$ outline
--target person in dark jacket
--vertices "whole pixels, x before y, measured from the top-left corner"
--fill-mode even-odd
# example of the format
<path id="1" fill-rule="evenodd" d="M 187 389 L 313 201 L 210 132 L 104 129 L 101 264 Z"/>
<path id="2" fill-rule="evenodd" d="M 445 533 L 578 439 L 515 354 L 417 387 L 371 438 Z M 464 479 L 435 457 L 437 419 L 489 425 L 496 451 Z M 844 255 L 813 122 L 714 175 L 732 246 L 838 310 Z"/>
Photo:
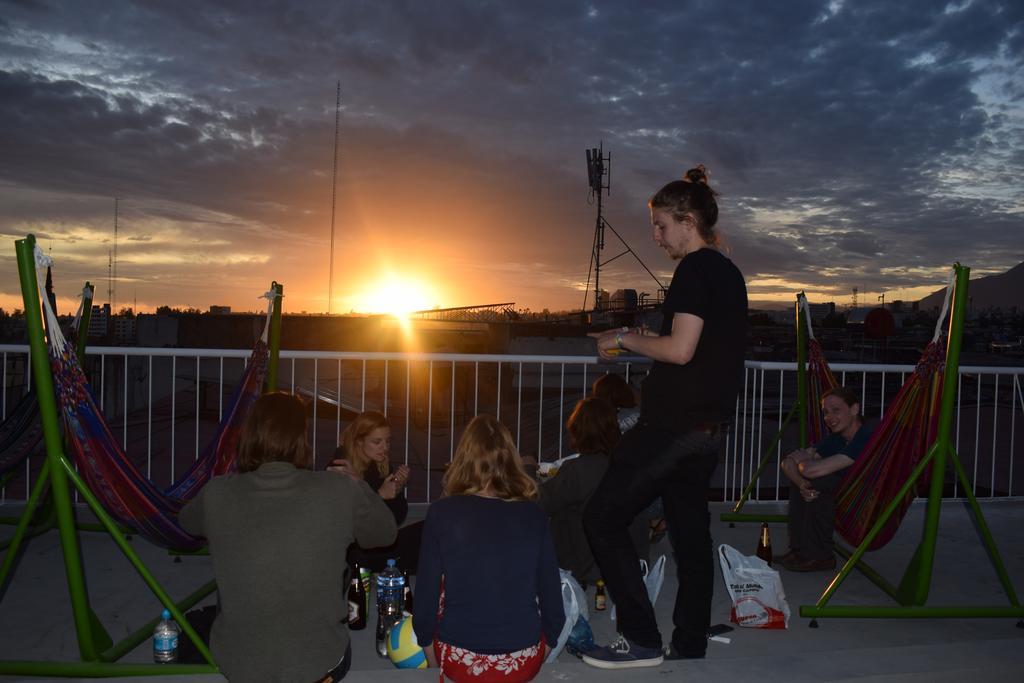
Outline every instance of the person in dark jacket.
<path id="1" fill-rule="evenodd" d="M 550 517 L 551 530 L 560 567 L 571 572 L 576 580 L 583 585 L 596 582 L 602 576 L 595 561 L 583 525 L 583 511 L 590 497 L 596 489 L 609 465 L 609 455 L 621 437 L 615 407 L 603 398 L 589 397 L 578 402 L 568 420 L 567 427 L 573 448 L 579 451 L 579 457 L 563 462 L 556 474 L 541 481 L 538 503 Z M 639 557 L 647 560 L 649 543 L 645 519 L 639 516 L 629 528 Z"/>

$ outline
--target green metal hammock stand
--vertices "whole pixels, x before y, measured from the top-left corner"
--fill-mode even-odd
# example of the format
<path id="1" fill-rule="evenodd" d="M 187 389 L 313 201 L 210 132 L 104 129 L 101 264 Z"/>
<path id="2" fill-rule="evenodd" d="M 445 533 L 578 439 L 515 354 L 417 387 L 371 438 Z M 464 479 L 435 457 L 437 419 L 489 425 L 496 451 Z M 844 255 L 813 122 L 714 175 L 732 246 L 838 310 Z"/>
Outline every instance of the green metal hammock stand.
<path id="1" fill-rule="evenodd" d="M 794 418 L 798 418 L 798 448 L 807 448 L 811 440 L 808 436 L 809 432 L 817 438 L 821 429 L 821 420 L 811 421 L 808 417 L 809 413 L 817 414 L 820 410 L 820 387 L 808 381 L 809 331 L 805 293 L 801 292 L 797 296 L 795 312 L 797 348 L 797 399 L 784 418 L 768 449 L 762 457 L 732 510 L 720 515 L 720 521 L 729 522 L 732 528 L 736 522 L 788 523 L 788 515 L 757 512 L 742 512 L 769 463 L 776 459 L 784 433 Z M 830 371 L 825 367 L 825 372 L 831 377 Z M 836 385 L 833 378 L 830 385 Z"/>
<path id="2" fill-rule="evenodd" d="M 943 369 L 947 357 L 940 338 L 949 308 L 957 271 L 955 267 L 950 273 L 943 306 L 936 324 L 932 341 L 926 347 L 913 371 L 882 418 L 855 466 L 850 469 L 837 494 L 837 529 L 851 545 L 859 544 L 884 505 L 931 445 L 937 433 Z M 788 522 L 786 514 L 746 513 L 742 511 L 769 462 L 776 461 L 782 438 L 794 415 L 799 417 L 798 439 L 801 450 L 827 436 L 820 403 L 824 393 L 838 384 L 812 331 L 808 303 L 802 291 L 797 296 L 795 315 L 797 342 L 797 398 L 731 511 L 719 516 L 733 527 L 735 522 Z M 873 550 L 887 543 L 917 491 L 913 491 L 890 522 L 888 530 L 875 540 Z"/>
<path id="3" fill-rule="evenodd" d="M 985 618 L 1018 617 L 1017 627 L 1024 628 L 1024 612 L 969 480 L 950 439 L 968 290 L 969 268 L 956 264 L 952 311 L 950 317 L 943 385 L 936 438 L 896 495 L 889 503 L 858 546 L 852 552 L 840 551 L 848 559 L 814 605 L 801 605 L 800 616 L 812 618 L 810 627 L 817 627 L 816 617 L 955 618 L 978 617 Z M 979 535 L 1010 605 L 997 606 L 927 605 L 932 579 L 942 502 L 943 475 L 948 458 L 967 497 Z M 929 468 L 932 474 L 929 482 L 923 534 L 898 586 L 893 586 L 860 560 L 915 486 Z M 855 567 L 899 604 L 893 605 L 829 605 L 837 590 Z"/>
<path id="4" fill-rule="evenodd" d="M 898 490 L 886 504 L 852 551 L 837 543 L 836 551 L 847 560 L 815 605 L 801 605 L 800 615 L 812 618 L 810 626 L 817 627 L 816 617 L 1024 617 L 1024 612 L 962 465 L 950 442 L 950 436 L 968 287 L 969 269 L 958 264 L 954 266 L 952 300 L 941 394 L 934 438 Z M 1009 606 L 925 606 L 930 589 L 942 499 L 943 476 L 948 458 L 966 494 L 982 541 L 1009 601 Z M 795 415 L 800 419 L 800 448 L 808 447 L 808 415 L 821 396 L 810 397 L 808 377 L 808 325 L 802 293 L 797 302 L 797 400 L 732 511 L 721 515 L 721 520 L 729 522 L 788 522 L 788 515 L 749 513 L 741 512 L 766 466 L 775 456 L 785 429 Z M 881 536 L 891 533 L 917 488 L 926 483 L 928 487 L 925 525 L 921 541 L 898 586 L 894 586 L 863 560 L 864 553 L 885 543 Z M 832 606 L 828 604 L 839 587 L 853 569 L 857 569 L 897 602 L 897 606 Z M 936 473 L 928 481 L 929 472 Z M 1024 620 L 1017 624 L 1024 629 Z"/>
<path id="5" fill-rule="evenodd" d="M 218 673 L 218 669 L 207 647 L 185 618 L 183 613 L 217 589 L 212 580 L 180 601 L 174 601 L 154 577 L 128 541 L 124 532 L 107 512 L 64 454 L 54 390 L 54 385 L 44 334 L 34 256 L 35 238 L 31 236 L 15 241 L 29 340 L 46 447 L 46 459 L 32 490 L 0 570 L 0 588 L 5 585 L 13 569 L 20 545 L 25 538 L 34 512 L 46 489 L 51 489 L 79 651 L 80 661 L 0 661 L 0 675 L 76 677 L 105 677 Z M 161 604 L 167 608 L 207 663 L 199 665 L 117 663 L 121 658 L 150 637 L 157 620 L 153 620 L 115 644 L 92 609 L 82 565 L 71 497 L 71 485 L 80 494 L 99 521 L 99 527 L 107 532 Z M 274 282 L 275 293 L 270 335 L 270 356 L 266 386 L 276 386 L 280 330 L 282 286 Z"/>

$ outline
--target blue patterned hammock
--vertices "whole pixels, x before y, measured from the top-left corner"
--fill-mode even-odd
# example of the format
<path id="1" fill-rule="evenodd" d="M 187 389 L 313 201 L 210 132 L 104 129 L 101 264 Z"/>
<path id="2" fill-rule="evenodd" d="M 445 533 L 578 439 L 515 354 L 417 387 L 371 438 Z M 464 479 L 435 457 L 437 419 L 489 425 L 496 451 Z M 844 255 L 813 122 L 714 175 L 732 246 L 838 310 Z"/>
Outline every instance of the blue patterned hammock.
<path id="1" fill-rule="evenodd" d="M 4 485 L 18 467 L 31 455 L 42 448 L 43 440 L 43 432 L 36 392 L 32 389 L 22 396 L 19 402 L 0 425 L 0 486 Z M 73 324 L 73 330 L 78 331 L 84 307 L 90 305 L 92 300 L 92 290 L 88 287 L 83 289 L 82 299 Z M 50 274 L 48 269 L 47 274 L 47 286 L 50 282 Z M 50 289 L 47 287 L 47 300 Z"/>
<path id="2" fill-rule="evenodd" d="M 42 429 L 39 417 L 39 407 L 34 390 L 25 394 L 0 426 L 0 483 L 33 453 L 42 441 Z"/>
<path id="3" fill-rule="evenodd" d="M 63 339 L 48 303 L 44 300 L 50 344 L 49 351 L 54 383 L 71 458 L 82 477 L 110 514 L 120 523 L 159 545 L 176 550 L 189 551 L 201 548 L 205 542 L 185 532 L 177 523 L 177 514 L 186 501 L 194 496 L 211 477 L 234 470 L 237 442 L 242 424 L 251 406 L 260 394 L 265 378 L 269 354 L 266 342 L 267 326 L 255 347 L 239 384 L 236 388 L 214 438 L 187 472 L 167 490 L 158 489 L 128 458 L 114 437 L 95 402 L 72 346 Z M 36 248 L 37 263 L 47 258 Z"/>

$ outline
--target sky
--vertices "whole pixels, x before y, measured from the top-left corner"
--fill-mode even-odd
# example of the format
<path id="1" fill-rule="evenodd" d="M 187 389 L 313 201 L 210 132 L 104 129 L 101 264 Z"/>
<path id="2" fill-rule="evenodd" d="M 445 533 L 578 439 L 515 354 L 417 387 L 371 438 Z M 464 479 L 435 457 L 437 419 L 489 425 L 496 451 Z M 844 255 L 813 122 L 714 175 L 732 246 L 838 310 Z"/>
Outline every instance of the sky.
<path id="1" fill-rule="evenodd" d="M 514 302 L 520 308 L 562 310 L 582 307 L 590 268 L 596 209 L 588 189 L 584 151 L 600 144 L 611 157 L 610 192 L 604 199 L 606 220 L 665 285 L 675 265 L 652 241 L 647 201 L 660 186 L 703 162 L 720 197 L 720 229 L 727 252 L 745 274 L 751 301 L 790 301 L 801 288 L 814 300 L 849 304 L 855 286 L 862 306 L 878 298 L 914 300 L 941 286 L 955 260 L 972 267 L 973 275 L 1003 272 L 1024 259 L 1024 2 L 830 1 L 497 2 L 177 0 L 78 2 L 0 0 L 0 245 L 0 308 L 22 308 L 12 241 L 32 232 L 54 260 L 60 308 L 72 307 L 85 279 L 97 284 L 96 301 L 148 311 L 160 306 L 254 310 L 273 279 L 285 285 L 285 312 L 362 312 Z M 602 287 L 656 292 L 658 285 L 629 254 L 601 268 Z M 108 296 L 117 198 L 117 285 Z M 613 232 L 606 231 L 605 261 L 624 251 Z M 336 174 L 334 182 L 336 97 L 340 83 Z M 334 270 L 330 276 L 333 202 Z"/>

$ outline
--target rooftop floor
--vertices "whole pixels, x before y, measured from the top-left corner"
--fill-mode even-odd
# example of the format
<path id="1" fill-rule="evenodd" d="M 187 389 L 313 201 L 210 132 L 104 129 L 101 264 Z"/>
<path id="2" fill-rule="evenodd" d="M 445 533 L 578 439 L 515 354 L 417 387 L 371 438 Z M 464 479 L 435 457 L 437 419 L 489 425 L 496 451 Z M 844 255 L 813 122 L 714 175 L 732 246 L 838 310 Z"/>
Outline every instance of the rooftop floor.
<path id="1" fill-rule="evenodd" d="M 730 644 L 710 642 L 707 659 L 665 663 L 661 667 L 616 672 L 596 670 L 563 653 L 556 664 L 544 667 L 537 681 L 654 681 L 686 675 L 690 680 L 779 681 L 926 681 L 1021 680 L 1024 672 L 1024 628 L 1015 628 L 1015 619 L 820 619 L 816 630 L 798 614 L 800 604 L 813 604 L 833 575 L 827 572 L 800 574 L 780 570 L 792 614 L 788 631 L 733 630 Z M 32 540 L 0 605 L 0 659 L 77 659 L 77 649 L 56 532 Z M 1004 606 L 1008 603 L 974 528 L 966 505 L 954 502 L 944 504 L 930 604 Z M 102 534 L 86 533 L 81 536 L 92 606 L 116 641 L 159 612 L 160 606 L 110 540 Z M 1002 501 L 984 504 L 983 509 L 1015 587 L 1024 593 L 1024 501 Z M 212 577 L 209 557 L 187 557 L 177 564 L 160 549 L 137 538 L 133 543 L 150 568 L 172 595 L 180 598 Z M 373 628 L 353 633 L 353 669 L 345 679 L 354 683 L 393 681 L 436 681 L 437 671 L 397 671 L 373 654 Z M 917 543 L 924 515 L 924 504 L 914 505 L 895 540 L 887 547 L 870 555 L 870 563 L 891 581 L 897 582 Z M 757 541 L 758 526 L 749 524 L 730 528 L 716 518 L 728 506 L 716 503 L 713 507 L 712 533 L 715 543 L 727 543 L 751 554 Z M 855 571 L 840 588 L 831 605 L 891 604 L 886 596 Z M 670 634 L 672 603 L 677 587 L 667 540 L 652 547 L 652 555 L 669 554 L 665 583 L 656 609 L 664 637 Z M 712 623 L 728 622 L 730 601 L 719 573 L 712 613 Z M 599 642 L 607 642 L 615 631 L 608 612 L 592 613 L 592 625 Z M 123 661 L 150 662 L 148 642 L 128 655 Z M 784 526 L 772 525 L 773 542 L 778 552 L 786 547 Z M 161 677 L 163 681 L 224 681 L 221 676 Z M 0 677 L 0 681 L 39 680 Z M 782 511 L 782 506 L 770 505 L 771 511 Z M 5 514 L 17 513 L 8 505 Z"/>

